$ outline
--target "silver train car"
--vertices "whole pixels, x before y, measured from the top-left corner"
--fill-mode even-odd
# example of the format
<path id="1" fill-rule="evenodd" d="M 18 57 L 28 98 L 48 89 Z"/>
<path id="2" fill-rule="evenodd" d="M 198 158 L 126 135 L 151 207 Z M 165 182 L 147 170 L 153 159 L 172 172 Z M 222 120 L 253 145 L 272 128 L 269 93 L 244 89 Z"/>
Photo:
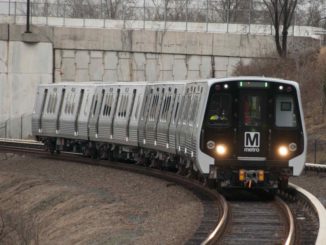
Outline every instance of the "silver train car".
<path id="1" fill-rule="evenodd" d="M 43 141 L 50 152 L 71 151 L 80 152 L 89 157 L 113 160 L 127 160 L 154 167 L 176 169 L 179 173 L 196 176 L 215 187 L 267 188 L 272 189 L 286 187 L 290 176 L 297 176 L 303 171 L 306 154 L 307 140 L 299 88 L 296 82 L 272 78 L 258 77 L 234 77 L 233 78 L 192 81 L 157 82 L 66 83 L 39 85 L 32 119 L 32 132 L 38 140 Z"/>

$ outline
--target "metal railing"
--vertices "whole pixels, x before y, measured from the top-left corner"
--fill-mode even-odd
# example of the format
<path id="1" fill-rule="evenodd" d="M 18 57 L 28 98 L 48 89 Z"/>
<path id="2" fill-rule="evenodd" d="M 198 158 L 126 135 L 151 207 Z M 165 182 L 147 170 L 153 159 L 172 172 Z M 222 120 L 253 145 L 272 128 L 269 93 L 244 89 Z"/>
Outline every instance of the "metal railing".
<path id="1" fill-rule="evenodd" d="M 325 140 L 317 139 L 309 139 L 308 142 L 308 161 L 315 163 L 322 164 L 326 164 L 326 142 Z"/>
<path id="2" fill-rule="evenodd" d="M 3 138 L 7 138 L 7 121 L 4 121 L 6 122 L 0 124 L 0 137 Z"/>
<path id="3" fill-rule="evenodd" d="M 243 28 L 242 32 L 250 33 L 255 32 L 258 27 L 272 30 L 271 22 L 268 11 L 262 0 L 240 0 L 236 1 L 228 0 L 113 0 L 82 0 L 78 1 L 70 0 L 31 0 L 31 10 L 32 22 L 37 23 L 41 21 L 36 18 L 46 18 L 42 22 L 48 24 L 50 19 L 57 18 L 61 18 L 64 26 L 68 19 L 81 19 L 85 27 L 88 20 L 93 20 L 102 21 L 102 27 L 108 27 L 107 20 L 123 22 L 123 27 L 127 27 L 132 22 L 137 23 L 137 28 L 145 28 L 148 26 L 158 26 L 162 29 L 169 29 L 169 25 L 182 25 L 185 30 L 191 29 L 195 25 L 201 25 L 201 29 L 208 31 L 209 30 L 219 28 L 226 32 L 234 32 L 234 29 Z M 8 16 L 13 18 L 15 23 L 22 17 L 26 16 L 26 1 L 0 0 L 0 17 Z M 293 19 L 293 25 L 303 25 L 295 15 Z M 212 28 L 208 26 L 215 24 Z M 240 27 L 234 25 L 242 25 Z"/>
<path id="4" fill-rule="evenodd" d="M 32 115 L 30 114 L 23 114 L 18 117 L 8 119 L 5 121 L 0 123 L 0 138 L 8 138 L 23 139 L 27 139 L 32 137 L 31 134 L 31 125 Z"/>

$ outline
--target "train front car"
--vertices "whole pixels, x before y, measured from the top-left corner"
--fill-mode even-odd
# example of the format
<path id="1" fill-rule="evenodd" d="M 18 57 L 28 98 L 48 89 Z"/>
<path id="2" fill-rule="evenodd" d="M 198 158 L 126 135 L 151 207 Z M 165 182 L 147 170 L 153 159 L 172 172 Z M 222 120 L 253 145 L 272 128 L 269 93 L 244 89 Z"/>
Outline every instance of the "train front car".
<path id="1" fill-rule="evenodd" d="M 287 186 L 289 176 L 296 176 L 300 174 L 304 167 L 306 152 L 306 136 L 299 87 L 296 82 L 283 80 L 254 77 L 246 77 L 211 81 L 210 90 L 201 133 L 200 149 L 204 155 L 208 155 L 215 160 L 209 168 L 209 180 L 222 187 L 262 188 L 266 189 L 283 188 Z"/>

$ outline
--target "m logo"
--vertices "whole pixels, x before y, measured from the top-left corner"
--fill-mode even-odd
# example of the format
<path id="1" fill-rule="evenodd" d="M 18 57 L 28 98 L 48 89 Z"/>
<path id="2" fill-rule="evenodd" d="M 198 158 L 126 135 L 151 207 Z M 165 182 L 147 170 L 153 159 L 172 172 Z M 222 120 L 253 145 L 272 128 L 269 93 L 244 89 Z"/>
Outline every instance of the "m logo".
<path id="1" fill-rule="evenodd" d="M 245 132 L 244 143 L 245 147 L 260 147 L 260 133 L 258 132 Z"/>

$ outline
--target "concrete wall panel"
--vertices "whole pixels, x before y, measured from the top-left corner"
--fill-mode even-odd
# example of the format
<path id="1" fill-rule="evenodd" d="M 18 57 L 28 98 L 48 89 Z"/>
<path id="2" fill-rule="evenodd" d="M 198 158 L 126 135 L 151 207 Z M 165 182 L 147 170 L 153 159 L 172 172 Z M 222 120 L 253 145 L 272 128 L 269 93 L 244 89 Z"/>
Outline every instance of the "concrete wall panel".
<path id="1" fill-rule="evenodd" d="M 92 81 L 103 81 L 103 72 L 104 74 L 103 59 L 101 58 L 91 58 L 90 62 L 89 73 L 91 82 Z"/>
<path id="2" fill-rule="evenodd" d="M 117 70 L 104 70 L 103 81 L 118 81 L 118 79 Z"/>
<path id="3" fill-rule="evenodd" d="M 131 60 L 129 59 L 125 59 L 119 58 L 119 61 L 117 69 L 117 73 L 118 81 L 130 81 L 131 79 Z"/>
<path id="4" fill-rule="evenodd" d="M 64 81 L 75 81 L 76 71 L 75 58 L 63 58 L 62 62 L 61 75 L 61 80 Z"/>
<path id="5" fill-rule="evenodd" d="M 118 52 L 114 52 L 106 51 L 104 54 L 104 68 L 107 69 L 116 69 L 116 68 L 118 64 Z"/>
<path id="6" fill-rule="evenodd" d="M 173 69 L 173 76 L 174 80 L 183 80 L 187 78 L 187 70 L 186 57 L 183 55 L 176 55 L 175 57 Z"/>
<path id="7" fill-rule="evenodd" d="M 79 50 L 77 51 L 76 52 L 75 58 L 76 68 L 79 69 L 88 69 L 90 61 L 89 51 L 83 51 Z"/>
<path id="8" fill-rule="evenodd" d="M 37 73 L 52 73 L 52 66 L 53 60 L 52 51 L 52 47 L 51 43 L 26 44 L 26 43 L 15 41 L 13 42 L 9 42 L 8 69 L 8 73 L 22 73 L 26 74 Z"/>
<path id="9" fill-rule="evenodd" d="M 89 82 L 91 80 L 89 74 L 89 70 L 87 69 L 77 69 L 76 74 L 76 76 L 75 81 L 78 82 Z"/>
<path id="10" fill-rule="evenodd" d="M 159 79 L 159 75 L 160 71 L 159 70 L 159 66 L 158 62 L 159 56 L 158 54 L 146 54 L 146 63 L 145 76 L 146 80 L 151 81 L 155 81 Z"/>
<path id="11" fill-rule="evenodd" d="M 198 78 L 211 78 L 212 76 L 212 57 L 208 56 L 202 56 L 201 58 L 201 62 L 199 76 Z"/>

